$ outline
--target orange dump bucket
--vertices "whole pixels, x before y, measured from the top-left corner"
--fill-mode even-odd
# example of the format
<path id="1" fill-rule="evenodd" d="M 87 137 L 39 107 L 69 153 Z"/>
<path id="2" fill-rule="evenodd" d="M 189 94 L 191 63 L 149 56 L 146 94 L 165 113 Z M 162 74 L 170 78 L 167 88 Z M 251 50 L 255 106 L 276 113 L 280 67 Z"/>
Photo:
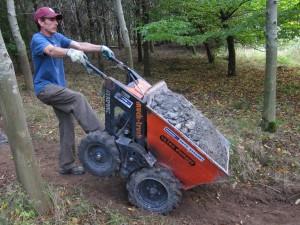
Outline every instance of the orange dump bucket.
<path id="1" fill-rule="evenodd" d="M 148 149 L 154 154 L 161 165 L 168 167 L 181 182 L 184 189 L 188 189 L 200 184 L 211 183 L 216 181 L 225 176 L 228 176 L 229 151 L 226 151 L 226 165 L 223 167 L 214 160 L 202 150 L 191 140 L 154 110 L 148 104 L 147 109 L 147 139 Z M 156 88 L 160 88 L 164 85 L 160 83 Z M 150 90 L 155 88 L 155 84 Z"/>

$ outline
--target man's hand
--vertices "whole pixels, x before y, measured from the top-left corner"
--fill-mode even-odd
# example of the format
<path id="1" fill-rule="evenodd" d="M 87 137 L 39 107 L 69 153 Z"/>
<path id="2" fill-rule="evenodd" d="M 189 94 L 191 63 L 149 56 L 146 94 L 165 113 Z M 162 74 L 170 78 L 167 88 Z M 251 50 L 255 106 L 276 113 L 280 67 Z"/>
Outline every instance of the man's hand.
<path id="1" fill-rule="evenodd" d="M 101 45 L 100 51 L 104 57 L 108 60 L 110 60 L 110 59 L 115 57 L 113 51 L 111 49 L 104 45 Z"/>
<path id="2" fill-rule="evenodd" d="M 84 65 L 86 64 L 86 61 L 87 57 L 84 52 L 70 48 L 67 52 L 66 55 L 69 56 L 72 62 L 76 62 L 80 63 Z"/>

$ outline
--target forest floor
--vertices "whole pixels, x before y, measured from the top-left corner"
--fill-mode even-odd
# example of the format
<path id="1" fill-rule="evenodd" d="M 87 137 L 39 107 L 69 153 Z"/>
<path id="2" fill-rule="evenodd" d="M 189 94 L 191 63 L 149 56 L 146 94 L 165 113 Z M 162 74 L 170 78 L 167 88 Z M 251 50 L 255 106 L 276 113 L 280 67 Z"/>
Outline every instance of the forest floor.
<path id="1" fill-rule="evenodd" d="M 13 224 L 119 224 L 138 225 L 142 224 L 165 225 L 181 224 L 194 225 L 215 224 L 219 225 L 240 224 L 284 224 L 295 225 L 300 223 L 300 92 L 300 68 L 278 65 L 277 102 L 277 119 L 278 131 L 274 134 L 262 132 L 259 126 L 263 101 L 263 91 L 264 69 L 244 59 L 238 59 L 238 76 L 230 78 L 226 76 L 226 61 L 219 58 L 214 65 L 210 65 L 203 56 L 192 56 L 185 49 L 160 49 L 155 52 L 152 58 L 152 76 L 146 79 L 153 83 L 164 79 L 171 90 L 182 94 L 207 116 L 231 142 L 230 163 L 230 177 L 222 183 L 202 185 L 184 192 L 180 206 L 168 215 L 164 216 L 149 213 L 136 208 L 128 203 L 126 189 L 126 182 L 119 177 L 109 178 L 100 178 L 87 174 L 80 176 L 59 176 L 57 163 L 59 144 L 57 127 L 58 123 L 51 108 L 42 104 L 34 97 L 23 91 L 24 85 L 19 77 L 19 85 L 27 118 L 28 125 L 33 141 L 37 160 L 43 177 L 50 187 L 49 191 L 55 204 L 55 217 L 40 217 L 28 209 L 16 184 L 14 165 L 8 144 L 0 144 L 0 224 L 7 219 Z M 84 92 L 101 119 L 103 117 L 103 100 L 101 96 L 101 78 L 88 76 L 80 66 L 69 66 L 67 72 L 70 88 Z M 105 64 L 105 71 L 118 77 L 122 76 L 111 64 Z M 84 135 L 78 125 L 76 128 L 78 144 Z M 137 65 L 135 70 L 142 71 L 141 65 Z M 3 121 L 0 121 L 0 131 L 3 130 Z"/>

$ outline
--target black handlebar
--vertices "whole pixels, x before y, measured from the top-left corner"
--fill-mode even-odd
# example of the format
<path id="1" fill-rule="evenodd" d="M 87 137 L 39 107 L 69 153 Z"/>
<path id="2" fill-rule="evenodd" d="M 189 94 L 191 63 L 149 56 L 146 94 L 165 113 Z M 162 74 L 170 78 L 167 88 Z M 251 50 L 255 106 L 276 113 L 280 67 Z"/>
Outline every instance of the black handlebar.
<path id="1" fill-rule="evenodd" d="M 99 75 L 104 79 L 105 79 L 109 76 L 107 75 L 96 67 L 88 60 L 86 60 L 86 66 L 85 64 L 86 69 L 92 69 L 95 73 Z"/>
<path id="2" fill-rule="evenodd" d="M 114 62 L 123 69 L 127 71 L 130 78 L 134 81 L 138 80 L 139 79 L 143 79 L 140 75 L 121 61 L 114 57 L 113 57 L 109 59 L 113 62 Z M 93 71 L 98 75 L 105 79 L 109 76 L 105 74 L 105 73 L 96 67 L 87 59 L 86 60 L 86 64 L 85 66 L 87 70 L 91 69 Z"/>

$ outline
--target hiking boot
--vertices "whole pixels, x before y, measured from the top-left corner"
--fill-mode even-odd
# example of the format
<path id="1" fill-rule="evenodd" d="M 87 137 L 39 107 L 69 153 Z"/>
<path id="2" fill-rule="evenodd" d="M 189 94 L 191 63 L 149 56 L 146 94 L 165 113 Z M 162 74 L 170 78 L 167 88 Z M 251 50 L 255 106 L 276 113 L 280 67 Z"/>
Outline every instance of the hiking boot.
<path id="1" fill-rule="evenodd" d="M 74 167 L 67 169 L 63 169 L 62 167 L 59 171 L 60 174 L 65 175 L 81 175 L 85 173 L 85 171 L 83 167 L 81 166 L 74 166 Z"/>

